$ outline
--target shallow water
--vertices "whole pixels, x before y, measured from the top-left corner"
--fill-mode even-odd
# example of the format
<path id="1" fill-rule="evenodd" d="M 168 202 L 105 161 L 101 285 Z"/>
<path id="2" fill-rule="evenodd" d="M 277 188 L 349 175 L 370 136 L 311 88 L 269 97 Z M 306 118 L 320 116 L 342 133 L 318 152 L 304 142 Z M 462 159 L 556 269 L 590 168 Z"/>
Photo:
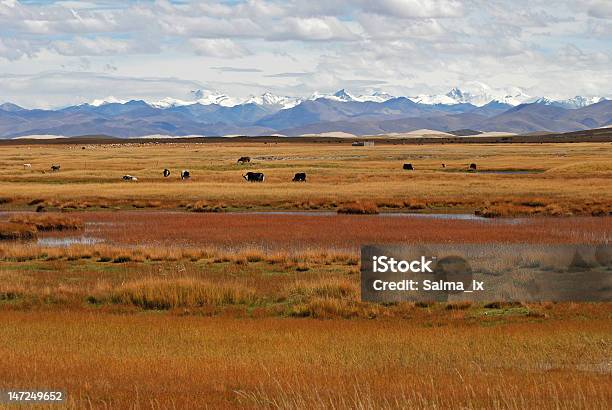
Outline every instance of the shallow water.
<path id="1" fill-rule="evenodd" d="M 491 221 L 492 219 L 479 216 L 473 214 L 449 213 L 419 213 L 397 212 L 382 212 L 378 214 L 364 215 L 355 215 L 358 216 L 385 217 L 429 218 L 436 219 L 463 220 L 468 220 Z M 350 214 L 338 214 L 337 212 L 329 211 L 254 211 L 252 212 L 224 212 L 224 214 L 259 215 L 286 215 L 309 216 L 345 216 Z"/>
<path id="2" fill-rule="evenodd" d="M 78 237 L 45 237 L 37 239 L 37 245 L 45 247 L 67 247 L 73 245 L 93 245 L 99 243 L 104 242 L 104 239 L 99 238 L 84 236 Z"/>

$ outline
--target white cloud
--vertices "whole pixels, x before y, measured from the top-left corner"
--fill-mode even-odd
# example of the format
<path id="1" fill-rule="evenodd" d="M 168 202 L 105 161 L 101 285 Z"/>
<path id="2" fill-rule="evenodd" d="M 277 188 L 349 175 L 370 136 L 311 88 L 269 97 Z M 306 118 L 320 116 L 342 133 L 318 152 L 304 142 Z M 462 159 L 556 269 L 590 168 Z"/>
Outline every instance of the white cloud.
<path id="1" fill-rule="evenodd" d="M 250 54 L 249 50 L 241 46 L 235 42 L 229 39 L 205 39 L 199 38 L 190 40 L 190 43 L 195 53 L 199 55 L 220 58 L 234 58 L 243 57 Z"/>
<path id="2" fill-rule="evenodd" d="M 4 39 L 0 37 L 0 58 L 6 59 L 10 61 L 19 59 L 23 57 L 29 56 L 33 56 L 37 50 L 37 47 L 31 45 L 30 42 L 23 40 L 7 38 Z"/>
<path id="3" fill-rule="evenodd" d="M 599 85 L 602 94 L 610 94 L 609 67 L 612 54 L 612 2 L 601 0 L 574 1 L 558 0 L 552 8 L 548 0 L 307 0 L 182 1 L 120 2 L 110 0 L 62 1 L 55 2 L 0 0 L 0 76 L 25 72 L 34 75 L 48 69 L 111 72 L 119 78 L 147 78 L 153 75 L 200 80 L 212 76 L 223 86 L 233 86 L 253 93 L 266 90 L 304 95 L 316 90 L 326 92 L 352 84 L 357 93 L 373 81 L 398 92 L 433 92 L 474 80 L 481 80 L 495 87 L 517 86 L 534 89 L 533 94 L 551 94 L 558 91 L 551 78 L 561 82 L 572 95 Z M 71 92 L 61 93 L 58 88 L 35 88 L 16 95 L 38 101 L 55 99 L 65 101 L 75 89 L 63 80 L 58 83 Z M 214 59 L 239 59 L 233 70 L 212 70 L 209 66 L 225 66 Z M 109 83 L 95 77 L 92 86 L 104 87 Z M 99 88 L 97 98 L 106 95 L 106 90 Z M 240 67 L 252 67 L 259 71 L 247 71 Z M 47 93 L 36 99 L 36 93 Z"/>
<path id="4" fill-rule="evenodd" d="M 453 0 L 386 0 L 370 1 L 366 0 L 364 3 L 364 10 L 396 17 L 412 19 L 421 18 L 442 18 L 459 17 L 463 15 L 464 8 L 460 2 Z"/>
<path id="5" fill-rule="evenodd" d="M 343 23 L 334 17 L 315 18 L 315 17 L 306 18 L 288 17 L 279 28 L 273 27 L 276 32 L 270 36 L 271 39 L 278 40 L 302 40 L 306 41 L 353 40 L 357 39 L 357 35 L 349 28 L 347 24 Z"/>
<path id="6" fill-rule="evenodd" d="M 3 100 L 11 101 L 26 107 L 39 107 L 46 108 L 92 101 L 111 94 L 120 99 L 126 100 L 135 99 L 160 99 L 170 95 L 187 99 L 193 89 L 206 89 L 205 85 L 199 82 L 179 80 L 172 78 L 142 77 L 127 77 L 89 72 L 51 71 L 33 75 L 8 75 L 0 76 L 0 94 Z"/>
<path id="7" fill-rule="evenodd" d="M 60 54 L 68 56 L 97 56 L 118 55 L 130 53 L 136 53 L 145 51 L 145 48 L 134 42 L 106 37 L 87 38 L 85 37 L 78 37 L 69 41 L 53 41 L 50 46 Z"/>

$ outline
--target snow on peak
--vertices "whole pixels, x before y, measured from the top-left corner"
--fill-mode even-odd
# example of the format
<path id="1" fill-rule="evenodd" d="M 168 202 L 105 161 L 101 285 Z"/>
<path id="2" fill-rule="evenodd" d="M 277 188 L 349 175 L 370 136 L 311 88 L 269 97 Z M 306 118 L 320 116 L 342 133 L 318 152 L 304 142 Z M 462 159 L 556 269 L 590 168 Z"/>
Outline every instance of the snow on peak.
<path id="1" fill-rule="evenodd" d="M 188 104 L 193 104 L 198 103 L 202 105 L 218 105 L 226 107 L 232 107 L 241 103 L 240 101 L 229 96 L 225 94 L 202 90 L 197 90 L 190 92 L 194 99 Z"/>
<path id="2" fill-rule="evenodd" d="M 166 97 L 166 98 L 156 101 L 147 103 L 153 107 L 162 109 L 188 105 L 192 104 L 194 102 L 190 102 L 170 97 Z"/>
<path id="3" fill-rule="evenodd" d="M 259 96 L 251 96 L 242 103 L 247 104 L 251 103 L 264 106 L 273 106 L 282 107 L 282 109 L 286 109 L 291 108 L 299 104 L 302 100 L 299 98 L 284 96 L 280 96 L 267 92 Z"/>
<path id="4" fill-rule="evenodd" d="M 557 106 L 571 109 L 584 107 L 602 101 L 603 97 L 593 96 L 579 96 L 562 100 L 543 98 L 545 97 L 535 98 L 528 95 L 521 89 L 517 87 L 512 87 L 496 89 L 482 83 L 473 81 L 459 87 L 454 87 L 445 94 L 422 94 L 408 98 L 416 103 L 431 105 L 442 104 L 442 105 L 471 104 L 478 106 L 483 106 L 491 102 L 505 103 L 514 106 L 525 103 L 537 103 Z M 169 97 L 154 101 L 144 101 L 149 105 L 156 108 L 163 109 L 195 104 L 208 105 L 219 105 L 225 107 L 232 107 L 244 104 L 254 104 L 275 109 L 288 109 L 299 105 L 304 99 L 298 97 L 282 96 L 267 92 L 260 95 L 254 95 L 244 98 L 235 98 L 219 92 L 198 89 L 192 91 L 185 99 Z M 341 102 L 370 102 L 381 103 L 396 97 L 387 93 L 379 91 L 366 94 L 354 95 L 344 88 L 332 94 L 327 94 L 316 92 L 311 95 L 308 100 L 324 99 Z M 129 100 L 108 96 L 107 98 L 93 100 L 89 105 L 96 107 L 111 103 L 126 104 Z"/>
<path id="5" fill-rule="evenodd" d="M 327 94 L 316 92 L 313 93 L 309 99 L 310 100 L 326 99 L 329 100 L 344 102 L 356 101 L 355 97 L 348 93 L 345 89 L 342 89 L 332 94 Z"/>
<path id="6" fill-rule="evenodd" d="M 96 99 L 89 103 L 89 105 L 97 107 L 108 104 L 116 103 L 120 104 L 124 104 L 130 100 L 124 99 L 118 99 L 113 96 L 108 96 L 108 97 L 101 99 Z"/>
<path id="7" fill-rule="evenodd" d="M 371 94 L 364 94 L 357 96 L 354 95 L 345 89 L 337 90 L 334 94 L 325 94 L 317 92 L 313 93 L 309 99 L 310 100 L 316 100 L 322 98 L 335 101 L 346 102 L 378 102 L 380 103 L 396 97 L 389 94 L 382 92 L 378 91 Z"/>
<path id="8" fill-rule="evenodd" d="M 428 95 L 422 94 L 413 97 L 409 97 L 409 99 L 416 103 L 432 105 L 436 104 L 453 105 L 459 103 L 454 98 L 447 95 Z"/>
<path id="9" fill-rule="evenodd" d="M 333 97 L 335 97 L 340 101 L 355 101 L 356 99 L 354 96 L 349 93 L 344 89 L 342 89 L 333 94 Z"/>
<path id="10" fill-rule="evenodd" d="M 356 97 L 358 101 L 367 102 L 365 101 L 381 103 L 394 98 L 396 97 L 394 96 L 384 92 L 377 91 L 373 93 L 368 95 L 361 95 L 357 97 Z"/>
<path id="11" fill-rule="evenodd" d="M 554 101 L 548 98 L 544 97 L 540 97 L 535 99 L 534 99 L 529 103 L 548 105 L 553 105 L 554 103 Z"/>
<path id="12" fill-rule="evenodd" d="M 560 100 L 556 101 L 557 104 L 565 108 L 575 109 L 584 107 L 603 101 L 604 99 L 603 97 L 595 96 L 577 96 L 568 99 Z"/>
<path id="13" fill-rule="evenodd" d="M 504 95 L 500 98 L 495 98 L 501 102 L 515 106 L 524 103 L 528 101 L 532 97 L 527 94 L 521 89 L 517 87 L 509 87 L 506 91 Z"/>
<path id="14" fill-rule="evenodd" d="M 439 104 L 450 105 L 466 103 L 472 104 L 476 106 L 483 106 L 492 101 L 497 101 L 512 105 L 518 105 L 530 99 L 530 97 L 519 88 L 513 87 L 505 89 L 493 89 L 484 83 L 476 82 L 471 82 L 462 87 L 455 87 L 445 94 L 433 95 L 428 95 L 422 94 L 409 98 L 416 103 L 429 104 Z"/>

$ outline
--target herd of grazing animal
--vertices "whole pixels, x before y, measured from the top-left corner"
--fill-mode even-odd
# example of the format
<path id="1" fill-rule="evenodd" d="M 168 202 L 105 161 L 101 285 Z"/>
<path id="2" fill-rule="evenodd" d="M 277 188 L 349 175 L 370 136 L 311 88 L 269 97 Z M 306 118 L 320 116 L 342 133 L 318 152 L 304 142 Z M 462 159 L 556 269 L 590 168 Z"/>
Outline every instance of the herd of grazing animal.
<path id="1" fill-rule="evenodd" d="M 249 171 L 241 176 L 248 182 L 265 182 L 265 175 L 261 172 L 253 172 Z M 292 182 L 306 182 L 306 173 L 302 172 L 297 172 L 293 177 Z M 190 179 L 191 175 L 190 171 L 185 169 L 180 172 L 180 179 L 183 180 Z M 251 158 L 247 156 L 243 156 L 238 159 L 237 163 L 241 165 L 251 162 Z M 138 178 L 134 176 L 125 174 L 122 178 L 123 181 L 138 181 Z M 402 168 L 405 170 L 414 170 L 412 163 L 404 163 Z M 60 171 L 61 166 L 58 164 L 54 164 L 50 167 L 52 172 L 56 172 Z M 476 171 L 478 166 L 474 163 L 468 165 L 468 171 Z M 162 174 L 164 178 L 168 178 L 171 174 L 169 169 L 165 168 Z M 24 169 L 32 168 L 31 163 L 24 163 L 23 165 Z M 441 164 L 442 168 L 446 168 L 446 164 Z"/>

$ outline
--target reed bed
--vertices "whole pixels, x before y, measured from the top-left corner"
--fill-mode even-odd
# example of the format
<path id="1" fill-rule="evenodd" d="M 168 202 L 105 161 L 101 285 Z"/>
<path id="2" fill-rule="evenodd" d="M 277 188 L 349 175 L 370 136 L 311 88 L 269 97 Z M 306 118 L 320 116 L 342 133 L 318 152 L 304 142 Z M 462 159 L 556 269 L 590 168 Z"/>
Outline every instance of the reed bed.
<path id="1" fill-rule="evenodd" d="M 132 281 L 110 289 L 98 288 L 90 298 L 98 303 L 103 303 L 107 297 L 111 303 L 132 305 L 146 309 L 164 310 L 185 307 L 195 308 L 204 306 L 243 305 L 253 304 L 256 300 L 254 290 L 248 288 L 239 283 L 216 283 L 200 279 L 183 277 L 185 278 L 169 279 L 155 278 Z"/>
<path id="2" fill-rule="evenodd" d="M 0 240 L 28 240 L 33 239 L 37 236 L 37 232 L 36 228 L 31 226 L 10 222 L 0 222 Z"/>
<path id="3" fill-rule="evenodd" d="M 376 203 L 368 202 L 360 202 L 358 201 L 344 204 L 338 207 L 337 212 L 340 214 L 370 215 L 379 214 L 379 209 Z"/>
<path id="4" fill-rule="evenodd" d="M 75 230 L 82 229 L 84 226 L 82 221 L 78 218 L 71 216 L 56 214 L 46 214 L 42 215 L 36 214 L 27 214 L 23 213 L 10 217 L 10 223 L 34 227 L 37 231 L 54 231 Z"/>

